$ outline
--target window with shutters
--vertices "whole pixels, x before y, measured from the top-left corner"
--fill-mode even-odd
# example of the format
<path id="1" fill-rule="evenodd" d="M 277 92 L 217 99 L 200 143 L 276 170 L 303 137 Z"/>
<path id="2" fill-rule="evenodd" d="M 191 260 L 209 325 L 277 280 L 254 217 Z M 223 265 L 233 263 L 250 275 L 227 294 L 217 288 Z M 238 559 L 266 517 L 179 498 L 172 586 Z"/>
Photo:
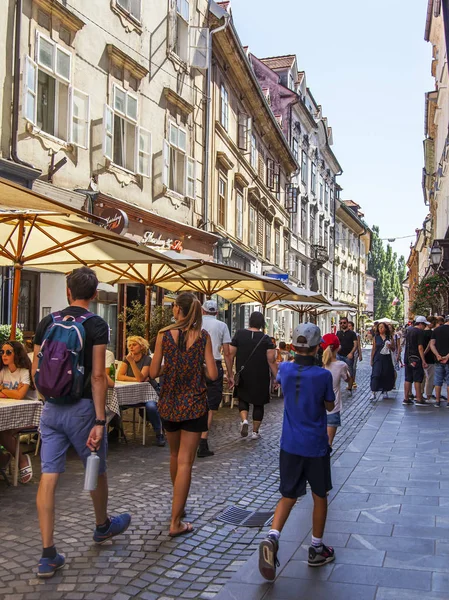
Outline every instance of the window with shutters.
<path id="1" fill-rule="evenodd" d="M 281 237 L 280 230 L 279 226 L 275 226 L 275 243 L 274 250 L 275 252 L 274 257 L 274 261 L 277 266 L 281 266 L 280 262 L 281 260 Z"/>
<path id="2" fill-rule="evenodd" d="M 265 172 L 265 158 L 263 149 L 261 145 L 259 145 L 258 152 L 258 174 L 262 181 L 264 180 Z"/>
<path id="3" fill-rule="evenodd" d="M 325 185 L 324 204 L 326 210 L 328 210 L 329 206 L 329 186 L 327 182 Z"/>
<path id="4" fill-rule="evenodd" d="M 236 236 L 239 240 L 243 240 L 243 205 L 244 199 L 242 190 L 236 187 L 236 228 L 235 226 L 236 232 Z"/>
<path id="5" fill-rule="evenodd" d="M 303 263 L 301 263 L 301 275 L 300 279 L 302 284 L 307 287 L 306 274 L 306 265 Z"/>
<path id="6" fill-rule="evenodd" d="M 183 196 L 193 199 L 196 197 L 196 162 L 192 157 L 188 156 L 187 149 L 188 140 L 186 130 L 171 120 L 168 125 L 168 139 L 163 141 L 163 185 L 169 190 Z"/>
<path id="7" fill-rule="evenodd" d="M 274 190 L 275 163 L 273 159 L 267 158 L 267 180 L 266 182 L 267 186 L 270 190 Z"/>
<path id="8" fill-rule="evenodd" d="M 264 242 L 265 230 L 264 232 L 265 224 L 265 220 L 262 214 L 258 212 L 258 225 L 257 240 L 257 244 L 258 250 L 261 255 L 263 255 L 264 249 Z"/>
<path id="9" fill-rule="evenodd" d="M 292 145 L 292 149 L 295 160 L 298 162 L 299 156 L 299 143 L 297 139 L 295 138 L 293 138 Z"/>
<path id="10" fill-rule="evenodd" d="M 283 245 L 284 250 L 283 267 L 284 271 L 288 271 L 289 267 L 289 253 L 290 255 L 289 248 L 289 239 L 288 237 L 284 237 L 284 247 Z"/>
<path id="11" fill-rule="evenodd" d="M 308 157 L 306 151 L 302 150 L 301 172 L 301 180 L 302 182 L 306 187 L 307 190 L 308 178 Z"/>
<path id="12" fill-rule="evenodd" d="M 324 229 L 324 247 L 325 247 L 327 251 L 329 247 L 329 228 L 328 224 L 325 224 Z"/>
<path id="13" fill-rule="evenodd" d="M 89 145 L 89 129 L 90 117 L 89 96 L 72 85 L 73 69 L 72 62 L 73 58 L 72 53 L 38 31 L 36 31 L 35 61 L 29 56 L 25 56 L 25 69 L 23 77 L 24 94 L 23 113 L 24 118 L 38 129 L 36 133 L 46 134 L 60 141 L 69 143 L 87 149 Z"/>
<path id="14" fill-rule="evenodd" d="M 148 177 L 151 177 L 151 133 L 138 125 L 138 100 L 137 96 L 113 83 L 112 90 L 112 106 L 105 105 L 104 112 L 103 153 L 113 164 L 133 173 Z"/>
<path id="15" fill-rule="evenodd" d="M 254 206 L 250 205 L 249 208 L 249 221 L 248 225 L 249 237 L 249 246 L 254 250 L 257 246 L 257 214 L 256 210 Z"/>
<path id="16" fill-rule="evenodd" d="M 271 261 L 272 249 L 272 224 L 268 219 L 265 223 L 265 256 L 268 261 Z"/>
<path id="17" fill-rule="evenodd" d="M 322 179 L 320 176 L 319 181 L 319 200 L 320 206 L 323 206 L 324 198 L 324 184 Z"/>
<path id="18" fill-rule="evenodd" d="M 257 168 L 257 143 L 255 134 L 251 131 L 250 142 L 250 163 L 252 168 L 255 169 Z"/>
<path id="19" fill-rule="evenodd" d="M 193 36 L 193 40 L 190 39 L 190 0 L 168 0 L 169 5 L 168 16 L 168 22 L 167 43 L 169 55 L 173 54 L 183 63 L 188 63 L 189 59 L 190 43 L 196 44 L 203 47 L 207 42 L 199 40 L 196 34 Z"/>
<path id="20" fill-rule="evenodd" d="M 274 183 L 273 190 L 275 194 L 278 201 L 280 200 L 281 178 L 281 173 L 280 166 L 279 164 L 275 164 L 274 171 Z"/>
<path id="21" fill-rule="evenodd" d="M 320 217 L 319 222 L 319 245 L 323 246 L 324 244 L 324 227 L 323 218 Z"/>
<path id="22" fill-rule="evenodd" d="M 240 150 L 247 151 L 250 145 L 251 127 L 251 118 L 247 114 L 240 112 L 238 116 L 238 146 Z"/>
<path id="23" fill-rule="evenodd" d="M 228 92 L 224 84 L 221 84 L 220 93 L 220 123 L 226 131 L 228 131 L 229 125 L 229 99 Z"/>
<path id="24" fill-rule="evenodd" d="M 226 215 L 227 193 L 227 182 L 225 178 L 220 174 L 218 181 L 218 201 L 217 212 L 218 210 L 217 219 L 218 225 L 226 229 Z"/>

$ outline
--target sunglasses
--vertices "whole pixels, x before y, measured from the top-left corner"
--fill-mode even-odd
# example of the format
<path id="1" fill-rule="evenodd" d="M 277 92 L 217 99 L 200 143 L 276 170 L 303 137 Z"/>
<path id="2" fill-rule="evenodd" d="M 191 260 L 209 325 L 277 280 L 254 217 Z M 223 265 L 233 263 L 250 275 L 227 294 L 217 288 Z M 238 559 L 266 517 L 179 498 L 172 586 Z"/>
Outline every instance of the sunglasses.
<path id="1" fill-rule="evenodd" d="M 13 351 L 8 349 L 6 350 L 0 350 L 0 356 L 3 356 L 5 353 L 7 356 L 11 356 L 13 353 Z"/>

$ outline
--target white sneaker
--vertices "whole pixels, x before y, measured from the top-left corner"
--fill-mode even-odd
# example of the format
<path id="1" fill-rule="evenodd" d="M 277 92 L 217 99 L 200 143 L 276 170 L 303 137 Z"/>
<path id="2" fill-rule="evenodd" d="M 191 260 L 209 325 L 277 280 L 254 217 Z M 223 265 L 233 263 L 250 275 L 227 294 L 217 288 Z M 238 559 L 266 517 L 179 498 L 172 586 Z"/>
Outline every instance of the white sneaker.
<path id="1" fill-rule="evenodd" d="M 247 437 L 248 435 L 248 422 L 249 421 L 245 420 L 241 423 L 241 437 Z"/>
<path id="2" fill-rule="evenodd" d="M 259 432 L 257 432 L 253 431 L 252 434 L 251 438 L 252 440 L 256 440 L 260 439 L 261 436 Z"/>
<path id="3" fill-rule="evenodd" d="M 377 393 L 373 392 L 371 394 L 371 400 L 376 400 L 376 394 Z"/>

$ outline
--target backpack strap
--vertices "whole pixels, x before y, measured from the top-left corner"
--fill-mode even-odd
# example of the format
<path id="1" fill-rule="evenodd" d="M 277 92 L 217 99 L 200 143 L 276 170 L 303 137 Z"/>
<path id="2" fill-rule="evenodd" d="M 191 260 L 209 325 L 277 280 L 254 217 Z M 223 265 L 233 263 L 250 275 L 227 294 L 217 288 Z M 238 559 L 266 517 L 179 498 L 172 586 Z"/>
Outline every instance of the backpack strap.
<path id="1" fill-rule="evenodd" d="M 63 318 L 60 311 L 52 313 L 51 312 L 51 316 L 54 324 L 55 321 L 56 322 L 60 322 L 64 319 Z"/>
<path id="2" fill-rule="evenodd" d="M 86 314 L 79 316 L 74 319 L 76 323 L 84 323 L 91 318 L 95 316 L 98 316 L 93 313 L 89 312 L 86 313 Z"/>

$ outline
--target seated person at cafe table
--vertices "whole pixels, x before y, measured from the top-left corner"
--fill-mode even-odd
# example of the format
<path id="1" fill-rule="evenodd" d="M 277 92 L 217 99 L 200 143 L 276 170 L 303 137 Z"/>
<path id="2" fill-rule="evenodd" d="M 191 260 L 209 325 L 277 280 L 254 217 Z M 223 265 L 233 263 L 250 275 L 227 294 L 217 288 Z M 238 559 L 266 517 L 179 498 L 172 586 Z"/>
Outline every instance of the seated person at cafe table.
<path id="1" fill-rule="evenodd" d="M 153 387 L 157 390 L 157 384 L 154 380 L 150 381 L 149 375 L 149 369 L 151 362 L 151 358 L 148 353 L 149 349 L 149 343 L 143 338 L 139 336 L 131 336 L 127 338 L 128 354 L 124 359 L 119 369 L 116 377 L 117 381 L 132 382 L 140 383 L 149 381 Z M 165 446 L 165 438 L 162 429 L 162 423 L 158 413 L 157 404 L 154 400 L 148 400 L 145 405 L 147 419 L 152 424 L 156 437 L 156 444 L 161 447 Z"/>
<path id="2" fill-rule="evenodd" d="M 20 342 L 14 341 L 9 341 L 4 343 L 0 351 L 1 359 L 2 363 L 0 373 L 0 398 L 6 399 L 21 400 L 28 399 L 35 400 L 37 397 L 31 375 L 31 362 L 27 355 L 26 350 Z M 14 430 L 8 430 L 4 431 L 0 431 L 0 443 L 8 452 L 9 456 L 2 455 L 0 458 L 0 464 L 3 469 L 8 466 L 10 459 L 10 455 L 15 456 L 16 450 L 16 441 L 15 434 L 19 434 Z M 31 461 L 29 455 L 22 453 L 19 449 L 19 456 L 14 458 L 18 459 L 19 467 L 19 479 L 21 483 L 28 483 L 32 478 L 33 474 Z"/>

